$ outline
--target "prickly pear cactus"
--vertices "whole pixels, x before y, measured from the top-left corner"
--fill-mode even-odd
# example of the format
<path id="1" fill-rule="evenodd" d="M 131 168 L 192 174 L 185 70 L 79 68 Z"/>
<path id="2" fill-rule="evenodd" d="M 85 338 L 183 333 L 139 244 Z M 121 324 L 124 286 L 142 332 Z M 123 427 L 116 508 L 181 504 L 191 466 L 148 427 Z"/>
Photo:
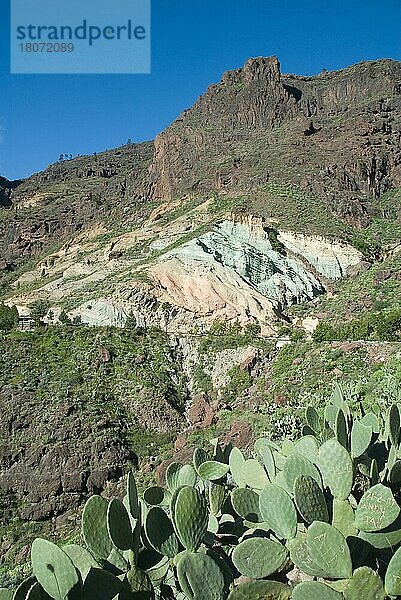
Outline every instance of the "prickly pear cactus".
<path id="1" fill-rule="evenodd" d="M 194 552 L 198 549 L 206 533 L 208 525 L 208 510 L 206 498 L 198 490 L 188 487 L 183 487 L 179 492 L 175 502 L 173 521 L 176 533 L 183 546 L 188 550 Z"/>
<path id="2" fill-rule="evenodd" d="M 287 557 L 287 550 L 283 545 L 275 541 L 262 537 L 260 538 L 252 538 L 245 540 L 235 547 L 232 555 L 232 559 L 235 566 L 242 575 L 255 579 L 261 579 L 267 577 L 279 569 L 283 564 Z"/>
<path id="3" fill-rule="evenodd" d="M 232 591 L 228 597 L 228 600 L 290 600 L 292 591 L 289 586 L 279 582 L 273 581 L 255 581 L 244 583 Z"/>
<path id="4" fill-rule="evenodd" d="M 80 600 L 82 595 L 82 582 L 74 565 L 70 558 L 57 546 L 51 542 L 38 538 L 33 542 L 31 552 L 31 559 L 33 572 L 37 580 L 48 595 L 55 600 Z"/>
<path id="5" fill-rule="evenodd" d="M 304 582 L 295 587 L 292 596 L 292 600 L 343 600 L 342 594 L 338 592 L 321 582 L 312 581 L 310 582 Z"/>
<path id="6" fill-rule="evenodd" d="M 344 579 L 350 577 L 352 573 L 352 563 L 350 550 L 343 535 L 331 525 L 323 522 L 316 521 L 308 528 L 306 540 L 309 552 L 312 559 L 325 574 L 327 578 L 336 579 Z"/>
<path id="7" fill-rule="evenodd" d="M 365 600 L 384 600 L 385 596 L 386 596 L 382 580 L 378 574 L 372 569 L 368 567 L 360 567 L 354 571 L 352 577 L 348 581 L 346 586 L 343 592 L 344 600 Z"/>
<path id="8" fill-rule="evenodd" d="M 147 539 L 153 548 L 161 555 L 173 558 L 180 552 L 180 543 L 175 533 L 173 525 L 170 519 L 164 510 L 158 507 L 152 507 L 146 516 L 145 529 Z"/>
<path id="9" fill-rule="evenodd" d="M 399 406 L 395 403 L 387 413 L 380 407 L 366 413 L 361 409 L 353 416 L 345 399 L 347 394 L 355 399 L 351 389 L 338 386 L 322 414 L 313 408 L 308 409 L 304 435 L 297 440 L 272 441 L 266 437 L 257 440 L 253 452 L 244 453 L 230 445 L 223 447 L 216 438 L 209 453 L 200 448 L 195 450 L 192 465 L 172 463 L 166 471 L 166 486 L 150 485 L 139 498 L 134 473 L 128 473 L 126 493 L 123 500 L 92 496 L 85 505 L 82 517 L 82 533 L 86 548 L 71 543 L 61 548 L 44 540 L 35 540 L 32 547 L 33 576 L 21 584 L 15 593 L 0 588 L 0 599 L 11 600 L 211 600 L 367 600 L 383 600 L 400 596 L 401 550 L 401 435 Z"/>
<path id="10" fill-rule="evenodd" d="M 329 522 L 329 514 L 326 499 L 317 481 L 308 475 L 301 475 L 296 478 L 294 485 L 294 496 L 295 504 L 301 516 L 308 525 L 316 521 L 320 521 Z"/>
<path id="11" fill-rule="evenodd" d="M 263 519 L 275 533 L 279 537 L 283 539 L 291 539 L 295 536 L 297 528 L 297 516 L 294 504 L 288 493 L 282 487 L 272 484 L 267 484 L 260 493 L 259 502 L 260 513 Z"/>
<path id="12" fill-rule="evenodd" d="M 85 505 L 82 517 L 82 533 L 84 541 L 88 548 L 97 558 L 106 560 L 113 549 L 113 545 L 109 535 L 107 524 L 107 519 L 108 503 L 103 497 L 95 495 L 90 498 Z"/>
<path id="13" fill-rule="evenodd" d="M 226 597 L 226 585 L 224 575 L 216 561 L 206 554 L 185 552 L 180 558 L 177 567 L 177 573 L 179 582 L 188 600 L 224 600 Z"/>
<path id="14" fill-rule="evenodd" d="M 325 486 L 329 487 L 334 497 L 341 499 L 347 499 L 351 492 L 353 483 L 353 465 L 351 457 L 346 449 L 335 439 L 329 439 L 320 448 L 317 458 L 317 463 L 322 473 Z"/>

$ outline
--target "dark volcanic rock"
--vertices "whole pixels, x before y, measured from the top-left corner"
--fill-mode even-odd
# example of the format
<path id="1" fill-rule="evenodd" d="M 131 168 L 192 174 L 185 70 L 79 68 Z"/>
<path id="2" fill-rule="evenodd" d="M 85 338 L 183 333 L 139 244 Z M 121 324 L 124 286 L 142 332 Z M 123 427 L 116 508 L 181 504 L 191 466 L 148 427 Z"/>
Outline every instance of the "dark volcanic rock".
<path id="1" fill-rule="evenodd" d="M 352 227 L 364 228 L 377 208 L 373 201 L 392 187 L 401 186 L 401 62 L 386 60 L 361 63 L 343 70 L 307 77 L 281 74 L 277 57 L 249 59 L 243 68 L 225 73 L 220 83 L 211 85 L 202 97 L 151 143 L 131 144 L 111 151 L 60 162 L 22 182 L 10 182 L 0 178 L 0 207 L 12 205 L 17 211 L 8 210 L 7 218 L 0 221 L 0 256 L 10 263 L 19 264 L 32 256 L 38 256 L 53 244 L 63 241 L 96 222 L 104 220 L 128 223 L 146 215 L 151 207 L 148 200 L 173 198 L 191 194 L 221 193 L 236 196 L 260 192 L 269 181 L 295 185 L 316 196 L 333 212 Z"/>
<path id="2" fill-rule="evenodd" d="M 151 168 L 151 192 L 153 197 L 170 198 L 189 192 L 205 193 L 220 190 L 235 196 L 258 188 L 271 178 L 275 180 L 287 180 L 315 194 L 333 208 L 340 217 L 353 226 L 365 226 L 369 221 L 368 198 L 381 196 L 388 189 L 401 185 L 401 62 L 386 60 L 359 64 L 342 71 L 325 73 L 314 77 L 281 75 L 278 60 L 274 58 L 250 59 L 242 69 L 226 73 L 219 84 L 212 85 L 191 109 L 187 110 L 164 132 L 156 138 L 154 159 Z"/>
<path id="3" fill-rule="evenodd" d="M 19 395 L 15 393 L 12 398 L 4 394 L 0 394 L 0 413 L 2 417 L 0 425 L 0 437 L 4 440 L 8 438 L 9 442 L 0 446 L 0 493 L 10 494 L 17 499 L 20 505 L 20 514 L 22 518 L 40 520 L 62 513 L 73 506 L 78 506 L 88 494 L 102 492 L 109 481 L 117 481 L 123 474 L 123 469 L 127 462 L 135 459 L 128 449 L 115 424 L 111 423 L 106 429 L 99 429 L 98 423 L 80 410 L 71 410 L 72 406 L 44 406 L 40 411 L 37 405 L 32 413 L 32 400 L 29 393 Z"/>

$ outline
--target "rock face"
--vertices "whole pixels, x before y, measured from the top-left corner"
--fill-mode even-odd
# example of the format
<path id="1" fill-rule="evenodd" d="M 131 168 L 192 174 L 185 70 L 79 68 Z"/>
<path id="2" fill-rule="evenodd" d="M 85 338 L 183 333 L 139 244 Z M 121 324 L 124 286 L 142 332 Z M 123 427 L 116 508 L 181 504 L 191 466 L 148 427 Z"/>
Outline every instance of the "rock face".
<path id="1" fill-rule="evenodd" d="M 24 519 L 41 520 L 56 516 L 79 505 L 90 494 L 103 492 L 110 483 L 118 481 L 150 448 L 144 448 L 142 437 L 156 443 L 159 436 L 168 436 L 183 429 L 186 423 L 182 413 L 186 396 L 181 399 L 181 367 L 178 363 L 179 352 L 173 352 L 162 336 L 136 336 L 133 332 L 102 328 L 94 329 L 77 328 L 66 330 L 43 329 L 11 341 L 0 335 L 0 518 L 3 519 L 1 500 L 5 497 L 9 506 Z"/>
<path id="2" fill-rule="evenodd" d="M 112 220 L 124 227 L 149 215 L 155 207 L 147 201 L 164 201 L 189 195 L 217 194 L 235 197 L 246 194 L 250 213 L 261 214 L 271 209 L 265 187 L 272 182 L 288 183 L 316 196 L 324 209 L 354 227 L 363 228 L 380 209 L 376 201 L 385 191 L 401 185 L 401 63 L 389 60 L 362 63 L 337 72 L 326 72 L 314 77 L 282 75 L 277 57 L 251 59 L 241 68 L 224 74 L 220 83 L 212 85 L 193 107 L 186 111 L 152 143 L 132 144 L 96 155 L 60 162 L 22 182 L 10 182 L 0 178 L 0 255 L 10 266 L 15 266 L 99 222 Z M 252 206 L 257 196 L 257 210 Z"/>
<path id="3" fill-rule="evenodd" d="M 310 300 L 325 291 L 325 281 L 339 278 L 345 275 L 346 269 L 361 262 L 363 255 L 349 245 L 331 242 L 327 240 L 284 232 L 276 232 L 264 224 L 262 220 L 236 217 L 231 220 L 224 220 L 218 223 L 208 232 L 168 252 L 154 265 L 150 267 L 149 273 L 163 291 L 162 297 L 165 302 L 210 319 L 235 320 L 246 323 L 252 318 L 267 326 L 276 315 L 290 305 Z"/>
<path id="4" fill-rule="evenodd" d="M 279 62 L 275 57 L 250 59 L 242 69 L 225 73 L 220 83 L 211 86 L 192 108 L 186 111 L 164 132 L 155 139 L 155 153 L 151 168 L 151 187 L 153 196 L 159 198 L 173 197 L 186 192 L 203 193 L 217 190 L 233 195 L 256 189 L 271 179 L 287 179 L 319 195 L 343 218 L 352 224 L 361 226 L 369 220 L 369 210 L 365 203 L 369 196 L 377 197 L 390 188 L 401 185 L 400 119 L 401 113 L 401 63 L 387 60 L 359 64 L 342 71 L 326 73 L 313 77 L 281 75 Z"/>
<path id="5" fill-rule="evenodd" d="M 1 177 L 0 182 L 0 208 L 3 212 L 0 222 L 0 256 L 4 257 L 10 264 L 17 266 L 31 257 L 37 257 L 52 246 L 57 245 L 88 227 L 105 219 L 123 220 L 124 211 L 129 211 L 136 216 L 141 214 L 143 199 L 140 189 L 144 174 L 152 156 L 153 144 L 146 143 L 122 147 L 116 150 L 89 157 L 82 157 L 54 164 L 41 173 L 36 174 L 24 181 L 8 182 Z"/>
<path id="6" fill-rule="evenodd" d="M 278 230 L 263 219 L 237 212 L 208 225 L 209 230 L 197 234 L 197 219 L 202 220 L 205 214 L 195 211 L 180 222 L 172 221 L 163 226 L 146 223 L 142 229 L 115 237 L 104 250 L 92 241 L 73 241 L 58 252 L 48 257 L 33 271 L 24 273 L 14 285 L 16 295 L 7 301 L 22 308 L 37 298 L 49 301 L 56 321 L 60 313 L 62 303 L 75 301 L 76 305 L 68 314 L 72 318 L 79 316 L 84 324 L 92 326 L 110 326 L 123 327 L 130 314 L 139 326 L 156 326 L 171 332 L 189 333 L 197 324 L 202 329 L 211 325 L 215 320 L 238 321 L 244 324 L 258 322 L 266 334 L 274 334 L 276 319 L 292 304 L 308 301 L 325 292 L 330 281 L 343 277 L 352 269 L 366 268 L 362 254 L 350 245 L 320 237 Z M 142 253 L 131 258 L 138 239 L 150 240 L 145 261 Z M 20 294 L 18 288 L 42 283 L 37 290 Z M 104 291 L 101 298 L 96 297 L 95 288 Z M 188 241 L 188 231 L 192 232 Z"/>

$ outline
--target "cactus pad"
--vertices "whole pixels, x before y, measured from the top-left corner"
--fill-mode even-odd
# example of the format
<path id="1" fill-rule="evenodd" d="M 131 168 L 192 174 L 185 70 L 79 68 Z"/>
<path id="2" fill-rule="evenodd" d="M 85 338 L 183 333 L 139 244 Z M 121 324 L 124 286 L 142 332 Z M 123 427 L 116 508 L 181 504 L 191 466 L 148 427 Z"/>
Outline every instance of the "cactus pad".
<path id="1" fill-rule="evenodd" d="M 387 594 L 393 596 L 397 596 L 401 595 L 401 579 L 400 575 L 401 571 L 401 547 L 395 553 L 391 559 L 388 565 L 385 577 L 385 587 Z"/>
<path id="2" fill-rule="evenodd" d="M 291 539 L 295 536 L 297 528 L 297 517 L 296 510 L 291 498 L 284 489 L 274 484 L 267 484 L 260 493 L 259 504 L 260 513 L 265 521 L 278 537 L 285 539 Z"/>
<path id="3" fill-rule="evenodd" d="M 284 465 L 283 472 L 286 483 L 289 490 L 293 490 L 296 478 L 300 475 L 308 475 L 317 481 L 318 484 L 321 485 L 321 476 L 318 470 L 313 463 L 302 455 L 293 453 L 288 457 Z"/>
<path id="4" fill-rule="evenodd" d="M 213 516 L 217 516 L 220 512 L 225 500 L 226 493 L 226 489 L 224 485 L 219 484 L 211 482 L 209 488 L 209 501 L 210 511 Z"/>
<path id="5" fill-rule="evenodd" d="M 146 537 L 153 548 L 160 554 L 172 558 L 177 555 L 180 550 L 180 547 L 178 539 L 174 531 L 173 525 L 170 519 L 163 509 L 159 507 L 152 507 L 146 516 L 145 527 Z"/>
<path id="6" fill-rule="evenodd" d="M 325 486 L 329 487 L 334 497 L 341 499 L 347 499 L 351 492 L 353 481 L 353 465 L 352 460 L 347 450 L 335 439 L 330 439 L 323 444 L 318 452 L 317 462 L 322 473 Z"/>
<path id="7" fill-rule="evenodd" d="M 80 572 L 82 580 L 85 581 L 86 577 L 88 574 L 91 568 L 100 568 L 100 566 L 91 554 L 85 549 L 78 545 L 72 544 L 71 545 L 67 545 L 62 548 L 63 550 L 72 561 L 76 569 Z"/>
<path id="8" fill-rule="evenodd" d="M 287 550 L 283 545 L 267 538 L 250 538 L 242 542 L 234 548 L 232 555 L 232 560 L 236 568 L 242 575 L 256 579 L 261 579 L 269 576 L 281 567 L 287 558 Z"/>
<path id="9" fill-rule="evenodd" d="M 327 522 L 329 521 L 329 517 L 327 505 L 325 497 L 317 482 L 313 478 L 308 475 L 301 475 L 296 478 L 294 486 L 294 498 L 296 506 L 301 516 L 306 523 L 310 524 L 314 521 L 322 521 Z"/>
<path id="10" fill-rule="evenodd" d="M 70 558 L 57 546 L 51 542 L 38 538 L 33 541 L 31 552 L 31 559 L 33 572 L 37 580 L 44 590 L 55 600 L 80 600 L 82 595 L 82 585 L 79 575 Z"/>
<path id="11" fill-rule="evenodd" d="M 184 552 L 180 558 L 177 567 L 177 571 L 178 579 L 182 589 L 189 600 L 224 600 L 226 597 L 226 585 L 224 575 L 217 562 L 207 554 Z"/>
<path id="12" fill-rule="evenodd" d="M 288 542 L 287 545 L 289 549 L 291 561 L 303 572 L 308 575 L 314 577 L 324 577 L 325 573 L 313 560 L 310 553 L 307 545 L 306 534 L 304 533 L 298 532 L 296 537 Z"/>
<path id="13" fill-rule="evenodd" d="M 342 533 L 344 537 L 352 536 L 356 537 L 358 535 L 358 531 L 355 525 L 355 518 L 354 511 L 348 500 L 340 500 L 334 497 L 333 504 L 333 509 L 332 524 L 336 529 Z"/>
<path id="14" fill-rule="evenodd" d="M 85 600 L 113 600 L 119 593 L 123 585 L 119 579 L 109 572 L 98 568 L 92 568 L 89 572 L 85 581 L 83 591 Z"/>
<path id="15" fill-rule="evenodd" d="M 228 596 L 228 600 L 290 600 L 292 590 L 289 586 L 279 582 L 273 581 L 254 581 L 252 582 L 247 582 L 242 584 L 238 587 L 231 591 L 230 595 Z"/>
<path id="16" fill-rule="evenodd" d="M 132 549 L 134 540 L 131 525 L 131 521 L 128 513 L 123 503 L 117 499 L 113 499 L 109 504 L 107 514 L 107 524 L 109 535 L 115 547 L 121 550 L 127 550 Z"/>
<path id="17" fill-rule="evenodd" d="M 351 455 L 354 459 L 360 456 L 366 451 L 370 444 L 372 439 L 373 431 L 369 425 L 365 425 L 358 421 L 354 421 L 351 432 Z"/>
<path id="18" fill-rule="evenodd" d="M 107 524 L 107 519 L 108 503 L 102 496 L 94 495 L 86 502 L 83 510 L 82 521 L 82 533 L 84 541 L 91 553 L 100 559 L 107 559 L 113 547 L 108 531 Z"/>
<path id="19" fill-rule="evenodd" d="M 381 484 L 377 484 L 365 492 L 358 505 L 355 515 L 355 523 L 357 528 L 365 532 L 373 532 L 381 530 L 391 525 L 396 520 L 400 513 L 400 509 L 394 498 L 390 488 L 385 487 Z"/>
<path id="20" fill-rule="evenodd" d="M 269 483 L 269 480 L 266 472 L 263 466 L 255 459 L 247 459 L 243 465 L 243 471 L 242 475 L 244 480 L 246 484 L 253 489 L 261 490 L 263 487 Z"/>
<path id="21" fill-rule="evenodd" d="M 300 583 L 294 588 L 292 596 L 292 600 L 343 600 L 342 594 L 328 586 L 323 583 L 314 581 Z"/>
<path id="22" fill-rule="evenodd" d="M 218 480 L 224 477 L 228 473 L 229 469 L 229 465 L 215 461 L 207 461 L 200 465 L 198 469 L 199 476 L 203 479 L 213 481 Z"/>
<path id="23" fill-rule="evenodd" d="M 259 506 L 259 494 L 248 488 L 235 488 L 231 494 L 231 502 L 234 509 L 237 514 L 248 521 L 255 523 L 260 523 L 263 519 L 260 513 Z"/>
<path id="24" fill-rule="evenodd" d="M 343 592 L 344 600 L 365 600 L 384 600 L 385 596 L 385 593 L 382 580 L 378 574 L 370 568 L 364 566 L 355 570 L 352 577 L 348 582 Z"/>
<path id="25" fill-rule="evenodd" d="M 308 549 L 313 560 L 325 573 L 327 577 L 334 579 L 342 579 L 350 577 L 352 573 L 352 565 L 349 547 L 343 535 L 336 529 L 332 526 L 323 522 L 315 521 L 308 529 L 306 538 Z"/>
<path id="26" fill-rule="evenodd" d="M 236 483 L 240 487 L 245 487 L 244 473 L 244 469 L 245 459 L 242 453 L 238 448 L 234 447 L 231 452 L 229 458 L 229 465 L 232 477 Z"/>
<path id="27" fill-rule="evenodd" d="M 207 530 L 208 524 L 208 514 L 207 503 L 204 497 L 195 488 L 187 487 L 183 487 L 179 492 L 176 498 L 174 506 L 174 518 L 173 516 L 175 530 L 183 546 L 188 550 L 195 552 L 200 545 Z"/>

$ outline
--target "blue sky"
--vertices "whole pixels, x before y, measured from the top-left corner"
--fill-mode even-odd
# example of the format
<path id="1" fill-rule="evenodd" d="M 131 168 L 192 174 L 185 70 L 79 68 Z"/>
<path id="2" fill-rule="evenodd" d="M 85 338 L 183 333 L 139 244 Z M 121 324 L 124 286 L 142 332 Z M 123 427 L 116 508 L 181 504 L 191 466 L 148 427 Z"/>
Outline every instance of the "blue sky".
<path id="1" fill-rule="evenodd" d="M 152 0 L 152 73 L 148 75 L 10 75 L 9 60 L 9 15 L 8 0 L 1 0 L 0 19 L 0 174 L 11 179 L 27 176 L 56 161 L 60 153 L 84 154 L 118 146 L 131 138 L 135 141 L 152 139 L 203 93 L 209 84 L 218 81 L 225 70 L 238 68 L 251 56 L 278 55 L 284 72 L 311 75 L 325 69 L 339 69 L 359 61 L 381 58 L 401 59 L 401 0 L 224 0 Z M 86 4 L 97 0 L 82 0 Z"/>

